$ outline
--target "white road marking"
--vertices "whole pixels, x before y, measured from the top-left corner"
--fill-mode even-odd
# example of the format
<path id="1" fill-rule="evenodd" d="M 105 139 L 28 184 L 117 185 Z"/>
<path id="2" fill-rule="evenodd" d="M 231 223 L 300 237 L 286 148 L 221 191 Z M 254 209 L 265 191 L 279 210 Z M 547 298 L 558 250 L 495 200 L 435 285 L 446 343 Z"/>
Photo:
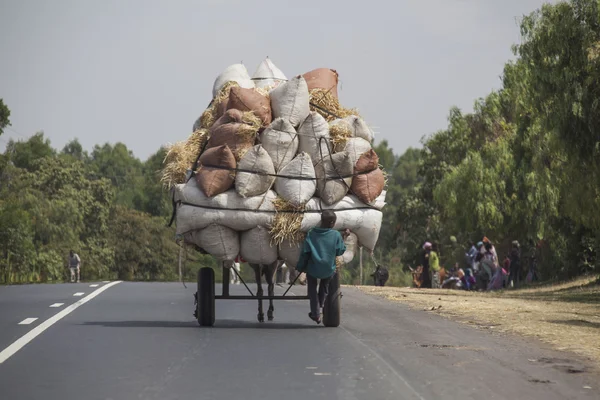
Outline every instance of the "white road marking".
<path id="1" fill-rule="evenodd" d="M 312 367 L 308 366 L 310 367 L 306 367 L 306 369 L 318 369 L 318 367 Z"/>
<path id="2" fill-rule="evenodd" d="M 315 372 L 314 375 L 317 376 L 331 376 L 331 373 L 327 373 Z"/>
<path id="3" fill-rule="evenodd" d="M 99 286 L 99 284 L 92 284 L 88 286 L 94 288 Z"/>
<path id="4" fill-rule="evenodd" d="M 69 306 L 43 322 L 18 339 L 6 348 L 0 352 L 0 365 L 22 348 L 47 329 L 82 305 L 93 299 L 104 291 L 120 282 L 121 281 L 116 281 L 99 288 L 85 297 L 72 304 Z"/>
<path id="5" fill-rule="evenodd" d="M 76 292 L 78 293 L 74 293 L 73 296 L 78 297 L 82 296 L 86 293 L 82 292 Z"/>
<path id="6" fill-rule="evenodd" d="M 32 323 L 38 319 L 39 318 L 26 318 L 26 319 L 20 322 L 19 321 L 19 325 L 28 325 Z"/>
<path id="7" fill-rule="evenodd" d="M 63 303 L 53 303 L 55 304 L 51 304 L 49 307 L 53 308 L 57 308 L 62 306 L 63 305 L 65 304 Z"/>

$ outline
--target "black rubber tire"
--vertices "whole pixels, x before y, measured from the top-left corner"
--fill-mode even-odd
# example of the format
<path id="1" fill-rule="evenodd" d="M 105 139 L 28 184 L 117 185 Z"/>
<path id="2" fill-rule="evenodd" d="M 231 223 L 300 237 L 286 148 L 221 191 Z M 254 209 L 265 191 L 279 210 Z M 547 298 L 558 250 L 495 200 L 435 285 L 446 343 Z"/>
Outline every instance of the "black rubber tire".
<path id="1" fill-rule="evenodd" d="M 214 270 L 209 267 L 202 267 L 198 272 L 198 278 L 197 293 L 198 297 L 197 306 L 197 313 L 198 323 L 202 326 L 213 326 L 215 322 L 215 277 Z"/>
<path id="2" fill-rule="evenodd" d="M 340 325 L 341 315 L 341 291 L 340 287 L 339 274 L 335 272 L 329 283 L 328 297 L 327 295 L 323 309 L 323 324 L 327 327 L 337 327 Z"/>

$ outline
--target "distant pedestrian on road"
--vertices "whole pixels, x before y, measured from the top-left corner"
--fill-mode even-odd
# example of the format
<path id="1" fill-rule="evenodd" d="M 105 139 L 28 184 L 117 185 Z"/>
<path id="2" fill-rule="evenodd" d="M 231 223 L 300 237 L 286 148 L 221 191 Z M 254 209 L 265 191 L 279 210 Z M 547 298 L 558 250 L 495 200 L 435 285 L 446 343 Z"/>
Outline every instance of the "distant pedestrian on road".
<path id="1" fill-rule="evenodd" d="M 321 323 L 321 310 L 328 292 L 330 279 L 336 272 L 336 257 L 343 255 L 346 249 L 343 236 L 337 231 L 332 229 L 336 221 L 336 214 L 331 210 L 324 210 L 321 215 L 321 227 L 317 228 L 312 228 L 307 234 L 303 246 L 302 252 L 299 257 L 296 269 L 300 272 L 305 272 L 307 281 L 307 289 L 310 302 L 310 310 L 309 317 L 317 323 Z"/>
<path id="2" fill-rule="evenodd" d="M 80 281 L 80 269 L 81 261 L 79 256 L 72 250 L 70 250 L 70 254 L 68 259 L 68 263 L 70 271 L 71 278 L 71 282 L 75 282 L 75 277 L 78 284 Z"/>

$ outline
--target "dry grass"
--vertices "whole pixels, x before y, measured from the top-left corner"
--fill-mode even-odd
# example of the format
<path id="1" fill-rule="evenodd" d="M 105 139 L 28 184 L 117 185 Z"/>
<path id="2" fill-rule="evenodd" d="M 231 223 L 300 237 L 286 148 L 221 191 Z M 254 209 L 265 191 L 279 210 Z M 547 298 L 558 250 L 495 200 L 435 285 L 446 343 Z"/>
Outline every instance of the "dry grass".
<path id="1" fill-rule="evenodd" d="M 359 287 L 363 291 L 395 301 L 407 303 L 412 307 L 434 313 L 485 329 L 501 332 L 509 332 L 537 338 L 561 350 L 574 352 L 590 359 L 600 367 L 600 278 L 596 276 L 561 284 L 527 289 L 503 291 L 492 293 L 470 292 L 455 290 L 378 287 Z"/>
<path id="2" fill-rule="evenodd" d="M 252 111 L 248 111 L 243 113 L 242 120 L 243 124 L 238 131 L 238 135 L 245 137 L 241 142 L 246 142 L 246 138 L 248 139 L 247 142 L 251 142 L 254 144 L 259 130 L 262 126 L 262 122 L 260 118 L 255 115 Z M 234 151 L 234 155 L 237 161 L 239 162 L 252 146 L 240 146 Z"/>
<path id="3" fill-rule="evenodd" d="M 352 133 L 351 126 L 345 121 L 340 121 L 330 125 L 329 130 L 331 141 L 334 148 L 343 148 L 348 140 L 352 137 Z"/>
<path id="4" fill-rule="evenodd" d="M 303 216 L 304 206 L 296 207 L 278 196 L 273 202 L 276 211 L 287 211 L 285 212 L 277 212 L 270 228 L 271 242 L 271 246 L 279 246 L 283 241 L 287 239 L 293 244 L 300 242 L 303 238 L 303 232 L 301 232 L 301 227 Z"/>
<path id="5" fill-rule="evenodd" d="M 164 167 L 161 173 L 161 181 L 165 187 L 170 188 L 177 184 L 184 183 L 187 170 L 191 168 L 202 148 L 208 139 L 209 135 L 207 129 L 199 129 L 192 133 L 186 141 L 181 141 L 168 146 L 167 153 L 163 162 Z"/>
<path id="6" fill-rule="evenodd" d="M 312 103 L 310 107 L 311 111 L 315 111 L 320 114 L 329 122 L 330 122 L 338 118 L 335 117 L 344 118 L 351 115 L 360 116 L 357 109 L 347 109 L 341 106 L 340 101 L 325 89 L 318 88 L 310 90 L 310 102 Z M 323 111 L 319 108 L 326 109 L 329 113 Z M 314 107 L 312 104 L 319 106 L 321 108 Z"/>
<path id="7" fill-rule="evenodd" d="M 240 85 L 234 81 L 227 81 L 223 86 L 213 100 L 210 106 L 205 110 L 201 116 L 200 120 L 201 124 L 201 128 L 208 129 L 215 123 L 217 114 L 217 110 L 219 106 L 223 101 L 228 100 L 229 92 L 232 87 L 237 87 Z"/>

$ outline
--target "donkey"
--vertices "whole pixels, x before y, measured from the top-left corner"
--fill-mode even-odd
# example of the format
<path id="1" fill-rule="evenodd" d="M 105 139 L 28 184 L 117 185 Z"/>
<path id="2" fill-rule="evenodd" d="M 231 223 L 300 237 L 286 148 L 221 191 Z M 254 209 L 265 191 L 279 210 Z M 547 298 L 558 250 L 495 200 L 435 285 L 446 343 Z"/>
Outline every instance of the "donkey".
<path id="1" fill-rule="evenodd" d="M 257 285 L 257 296 L 263 296 L 262 280 L 261 278 L 264 274 L 267 285 L 268 296 L 274 296 L 275 276 L 277 270 L 284 262 L 279 260 L 269 264 L 258 264 L 248 263 L 254 272 Z M 259 322 L 264 322 L 264 314 L 263 310 L 262 299 L 258 299 L 258 313 L 257 317 Z M 273 300 L 269 298 L 269 306 L 267 314 L 268 320 L 271 321 L 274 319 L 274 311 Z"/>

